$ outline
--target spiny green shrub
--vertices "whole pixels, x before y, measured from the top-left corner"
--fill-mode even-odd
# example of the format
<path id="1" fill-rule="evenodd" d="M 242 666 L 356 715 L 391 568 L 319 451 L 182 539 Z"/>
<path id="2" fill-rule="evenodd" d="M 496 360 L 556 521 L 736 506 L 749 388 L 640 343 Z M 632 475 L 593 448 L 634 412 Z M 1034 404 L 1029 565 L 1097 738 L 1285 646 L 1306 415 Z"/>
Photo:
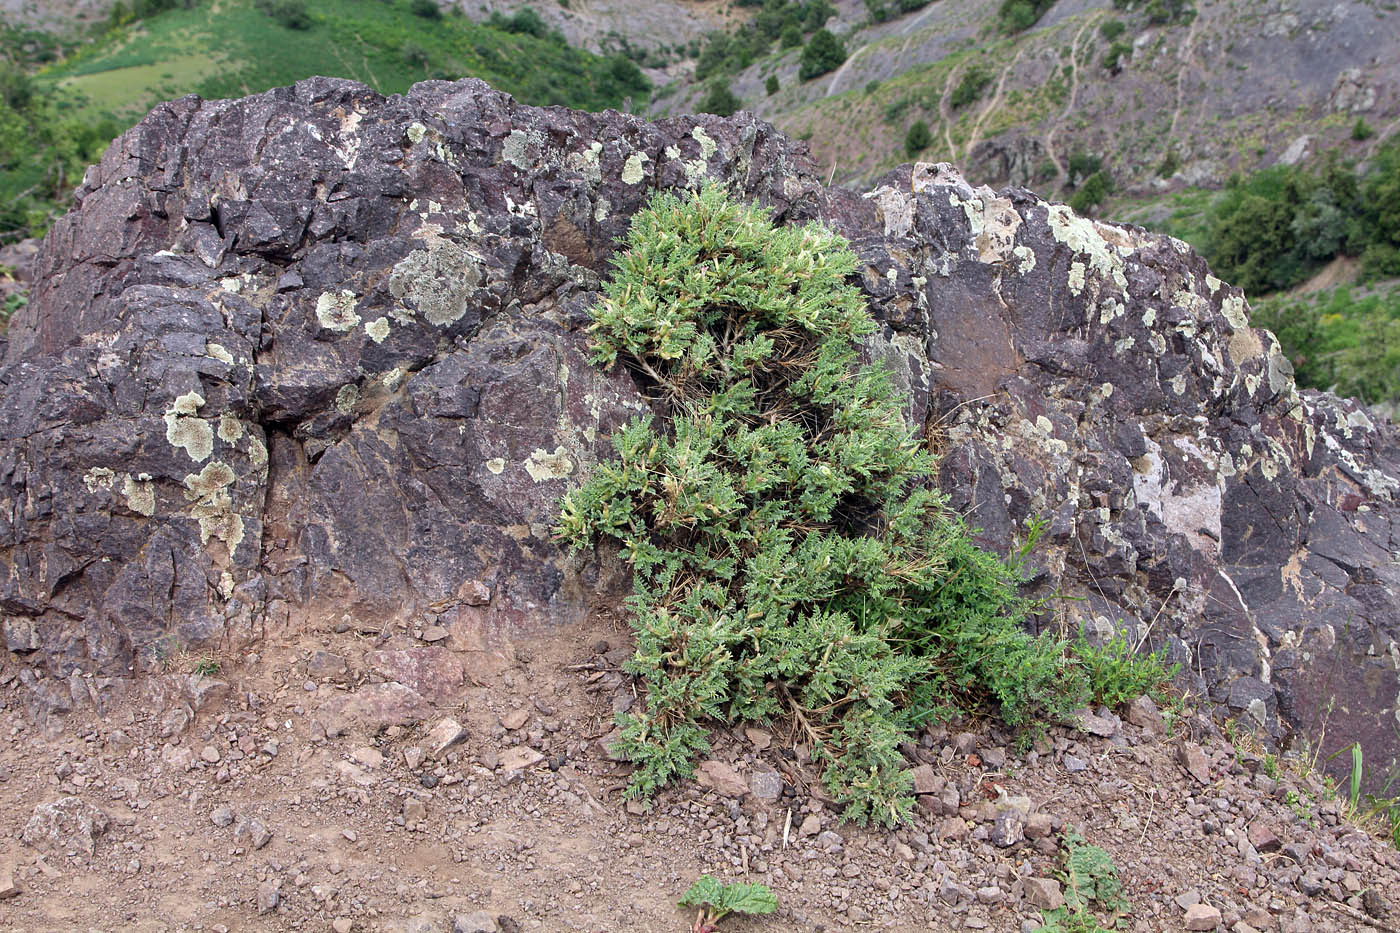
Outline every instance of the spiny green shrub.
<path id="1" fill-rule="evenodd" d="M 893 822 L 909 812 L 908 777 L 897 746 L 923 723 L 975 707 L 995 712 L 1013 727 L 1064 715 L 1093 699 L 1086 677 L 1058 640 L 1026 634 L 1016 567 L 973 545 L 968 530 L 932 484 L 933 459 L 904 421 L 901 402 L 884 367 L 859 364 L 860 342 L 877 328 L 858 289 L 848 281 L 858 266 L 842 239 L 816 225 L 775 228 L 762 208 L 730 201 L 723 187 L 710 186 L 697 193 L 660 194 L 635 219 L 589 326 L 594 364 L 624 366 L 651 397 L 657 414 L 636 419 L 612 438 L 617 457 L 563 498 L 557 534 L 580 550 L 601 539 L 617 541 L 635 577 L 627 604 L 638 646 L 626 668 L 646 685 L 645 709 L 620 718 L 619 751 L 636 764 L 628 794 L 648 797 L 673 778 L 692 774 L 692 758 L 709 749 L 704 721 L 764 721 L 789 714 L 797 723 L 829 790 L 851 819 Z"/>

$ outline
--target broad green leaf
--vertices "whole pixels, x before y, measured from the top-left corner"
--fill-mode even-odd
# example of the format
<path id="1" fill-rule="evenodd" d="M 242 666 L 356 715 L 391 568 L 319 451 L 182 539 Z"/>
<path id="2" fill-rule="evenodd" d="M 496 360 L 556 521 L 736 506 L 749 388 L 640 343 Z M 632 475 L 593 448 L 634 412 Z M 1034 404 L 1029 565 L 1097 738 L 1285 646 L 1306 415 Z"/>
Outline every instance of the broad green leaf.
<path id="1" fill-rule="evenodd" d="M 723 897 L 724 887 L 720 881 L 711 875 L 706 874 L 700 876 L 687 891 L 679 902 L 679 906 L 696 907 L 702 907 L 709 906 L 719 908 Z"/>
<path id="2" fill-rule="evenodd" d="M 774 913 L 778 906 L 777 898 L 766 885 L 759 883 L 733 883 L 724 887 L 721 893 L 721 902 L 714 905 L 725 912 L 735 912 L 753 915 Z"/>

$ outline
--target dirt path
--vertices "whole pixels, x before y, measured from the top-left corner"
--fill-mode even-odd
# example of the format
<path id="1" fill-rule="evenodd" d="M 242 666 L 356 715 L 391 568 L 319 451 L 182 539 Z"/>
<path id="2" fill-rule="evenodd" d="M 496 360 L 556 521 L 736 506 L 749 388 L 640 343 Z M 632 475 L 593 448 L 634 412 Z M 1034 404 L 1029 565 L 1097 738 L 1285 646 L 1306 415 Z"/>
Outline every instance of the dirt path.
<path id="1" fill-rule="evenodd" d="M 1096 11 L 1085 22 L 1076 33 L 1072 42 L 1070 58 L 1071 72 L 1070 92 L 1065 108 L 1046 134 L 1045 145 L 1047 156 L 1055 166 L 1057 177 L 1064 177 L 1065 169 L 1054 149 L 1054 136 L 1073 111 L 1077 94 L 1079 72 L 1078 57 L 1080 41 L 1084 33 L 1103 16 L 1103 11 Z"/>
<path id="2" fill-rule="evenodd" d="M 1177 77 L 1176 95 L 1177 99 L 1166 141 L 1169 150 L 1176 137 L 1178 123 L 1185 104 L 1185 81 L 1189 66 L 1197 66 L 1194 56 L 1194 44 L 1198 26 L 1202 17 L 1196 16 L 1192 20 L 1181 46 L 1180 65 Z"/>
<path id="3" fill-rule="evenodd" d="M 963 158 L 967 157 L 972 151 L 980 140 L 981 129 L 989 115 L 993 113 L 1000 105 L 1003 98 L 1004 87 L 1007 77 L 1015 67 L 1026 50 L 1027 46 L 1022 46 L 1009 64 L 1004 67 L 999 77 L 993 97 L 979 112 L 970 131 L 969 138 L 963 149 Z"/>
<path id="4" fill-rule="evenodd" d="M 846 59 L 833 77 L 824 96 L 829 97 L 836 93 L 837 85 L 849 66 L 863 53 L 869 48 L 869 43 L 862 46 L 858 49 Z"/>
<path id="5" fill-rule="evenodd" d="M 953 78 L 961 73 L 955 68 L 948 73 L 939 101 L 939 113 L 945 140 L 946 150 L 950 159 L 954 159 L 956 155 L 956 148 L 951 135 L 951 126 L 953 122 L 953 117 L 949 100 L 953 86 Z"/>

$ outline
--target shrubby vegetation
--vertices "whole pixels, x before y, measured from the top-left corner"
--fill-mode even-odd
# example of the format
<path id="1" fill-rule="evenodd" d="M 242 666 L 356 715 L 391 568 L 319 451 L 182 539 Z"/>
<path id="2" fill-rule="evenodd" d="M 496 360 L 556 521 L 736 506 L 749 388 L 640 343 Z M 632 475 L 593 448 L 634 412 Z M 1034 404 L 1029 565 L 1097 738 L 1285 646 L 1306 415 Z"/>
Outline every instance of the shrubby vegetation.
<path id="1" fill-rule="evenodd" d="M 704 81 L 713 76 L 736 74 L 770 51 L 774 42 L 780 40 L 783 49 L 803 45 L 803 35 L 819 31 L 837 11 L 829 0 L 752 0 L 738 5 L 761 7 L 753 19 L 732 31 L 711 33 L 697 58 L 696 81 Z"/>
<path id="2" fill-rule="evenodd" d="M 800 80 L 806 81 L 835 69 L 847 59 L 847 52 L 841 40 L 823 27 L 815 32 L 804 49 L 800 60 L 799 75 Z"/>
<path id="3" fill-rule="evenodd" d="M 876 327 L 852 278 L 858 263 L 841 239 L 817 226 L 774 228 L 762 208 L 731 202 L 722 188 L 661 195 L 636 216 L 590 328 L 594 363 L 628 369 L 660 415 L 636 419 L 612 439 L 618 456 L 563 499 L 557 533 L 576 548 L 614 540 L 634 572 L 634 595 L 627 601 L 638 646 L 626 668 L 646 684 L 646 707 L 623 717 L 619 750 L 636 764 L 628 794 L 647 797 L 669 781 L 692 773 L 692 759 L 709 748 L 705 723 L 794 719 L 828 788 L 850 819 L 893 823 L 910 812 L 909 778 L 898 746 L 924 723 L 972 709 L 995 713 L 1014 728 L 1058 718 L 1114 690 L 1152 689 L 1168 676 L 1157 657 L 1134 660 L 1120 642 L 1085 663 L 1052 635 L 1031 636 L 1021 627 L 1030 604 L 1018 595 L 1018 567 L 980 549 L 932 483 L 933 458 L 902 418 L 903 405 L 884 367 L 859 364 L 860 344 Z"/>
<path id="4" fill-rule="evenodd" d="M 933 137 L 927 122 L 921 119 L 911 124 L 905 136 L 904 145 L 906 155 L 913 158 L 933 143 Z"/>
<path id="5" fill-rule="evenodd" d="M 985 68 L 977 65 L 973 65 L 964 71 L 958 84 L 950 95 L 949 102 L 950 107 L 955 110 L 966 106 L 980 97 L 985 89 L 993 80 L 990 72 Z"/>
<path id="6" fill-rule="evenodd" d="M 1273 331 L 1293 364 L 1297 381 L 1300 386 L 1335 391 L 1340 395 L 1383 406 L 1393 412 L 1400 406 L 1400 288 L 1395 287 L 1365 294 L 1349 287 L 1307 296 L 1277 296 L 1252 303 L 1251 324 Z"/>
<path id="7" fill-rule="evenodd" d="M 869 13 L 872 22 L 879 23 L 922 8 L 928 5 L 932 0 L 865 0 L 865 4 Z"/>
<path id="8" fill-rule="evenodd" d="M 712 82 L 705 96 L 698 105 L 698 111 L 724 117 L 730 116 L 741 108 L 742 103 L 727 84 L 720 80 Z"/>
<path id="9" fill-rule="evenodd" d="M 1290 288 L 1304 281 L 1323 264 L 1340 255 L 1359 257 L 1367 277 L 1400 275 L 1400 142 L 1397 138 L 1378 150 L 1364 176 L 1333 157 L 1314 172 L 1300 167 L 1275 166 L 1243 179 L 1235 177 L 1211 210 L 1204 252 L 1219 276 L 1256 294 Z"/>

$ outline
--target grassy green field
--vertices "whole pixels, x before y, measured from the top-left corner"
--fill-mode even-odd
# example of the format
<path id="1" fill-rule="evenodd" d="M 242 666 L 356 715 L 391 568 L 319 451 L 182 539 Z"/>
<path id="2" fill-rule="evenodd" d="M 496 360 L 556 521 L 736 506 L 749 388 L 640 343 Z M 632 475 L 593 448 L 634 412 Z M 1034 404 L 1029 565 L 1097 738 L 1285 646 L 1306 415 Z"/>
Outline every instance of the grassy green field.
<path id="1" fill-rule="evenodd" d="M 558 104 L 594 110 L 620 106 L 628 96 L 643 97 L 650 88 L 627 59 L 598 57 L 547 37 L 513 33 L 476 24 L 456 15 L 431 20 L 414 14 L 406 0 L 307 0 L 312 23 L 308 29 L 289 29 L 247 0 L 219 0 L 191 10 L 173 10 L 119 29 L 67 59 L 40 72 L 39 82 L 55 90 L 61 103 L 77 115 L 136 119 L 158 100 L 193 92 L 208 98 L 243 96 L 319 74 L 357 79 L 384 93 L 404 92 L 411 84 L 427 78 L 477 76 L 531 104 Z"/>
<path id="2" fill-rule="evenodd" d="M 651 87 L 634 63 L 621 55 L 601 57 L 567 45 L 562 37 L 537 29 L 492 28 L 453 14 L 431 17 L 416 14 L 410 0 L 306 0 L 307 28 L 291 28 L 264 12 L 254 0 L 210 0 L 191 9 L 174 9 L 113 27 L 88 41 L 25 64 L 24 49 L 33 47 L 33 36 L 7 29 L 0 55 L 0 206 L 0 241 L 41 234 L 63 209 L 85 166 L 99 157 L 109 141 L 160 101 L 193 93 L 212 99 L 244 96 L 320 74 L 356 79 L 386 94 L 404 92 L 415 82 L 431 78 L 480 77 L 526 103 L 594 110 L 645 104 Z"/>

